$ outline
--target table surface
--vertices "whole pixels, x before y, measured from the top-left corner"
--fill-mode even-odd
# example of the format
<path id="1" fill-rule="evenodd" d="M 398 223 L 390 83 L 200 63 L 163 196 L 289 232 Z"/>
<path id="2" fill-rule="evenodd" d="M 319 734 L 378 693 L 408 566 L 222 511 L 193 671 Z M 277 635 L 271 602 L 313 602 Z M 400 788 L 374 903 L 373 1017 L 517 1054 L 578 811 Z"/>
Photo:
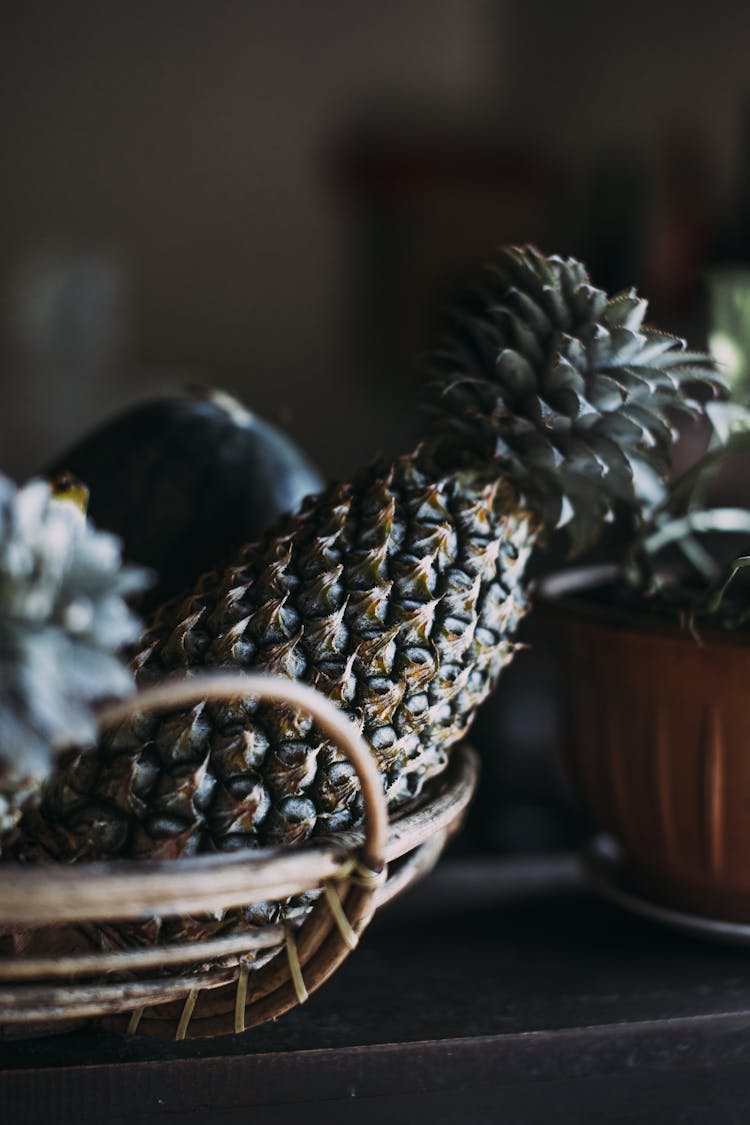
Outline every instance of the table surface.
<path id="1" fill-rule="evenodd" d="M 670 931 L 603 903 L 587 885 L 573 856 L 506 861 L 450 859 L 421 885 L 382 912 L 344 966 L 305 1006 L 245 1035 L 181 1042 L 122 1037 L 96 1030 L 0 1044 L 0 1120 L 4 1124 L 46 1122 L 212 1123 L 357 1122 L 524 1122 L 746 1122 L 750 1117 L 750 953 Z"/>

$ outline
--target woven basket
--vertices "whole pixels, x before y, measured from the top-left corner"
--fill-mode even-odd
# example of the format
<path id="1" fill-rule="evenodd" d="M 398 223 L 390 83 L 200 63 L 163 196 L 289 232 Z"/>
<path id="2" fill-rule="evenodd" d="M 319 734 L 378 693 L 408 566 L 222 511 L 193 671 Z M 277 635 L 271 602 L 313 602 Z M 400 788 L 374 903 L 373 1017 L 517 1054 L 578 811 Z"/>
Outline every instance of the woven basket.
<path id="1" fill-rule="evenodd" d="M 61 924 L 115 923 L 186 914 L 202 914 L 255 903 L 278 902 L 311 891 L 322 891 L 298 930 L 275 924 L 201 941 L 182 941 L 110 952 L 74 951 L 38 956 L 0 957 L 0 1036 L 9 1037 L 67 1030 L 91 1019 L 127 1033 L 183 1038 L 236 1033 L 274 1018 L 303 1001 L 331 975 L 357 943 L 375 910 L 432 868 L 449 837 L 457 829 L 476 786 L 478 769 L 474 753 L 465 746 L 455 751 L 447 772 L 426 787 L 419 801 L 389 824 L 381 781 L 369 749 L 350 721 L 328 700 L 312 688 L 281 677 L 229 674 L 170 681 L 102 712 L 101 727 L 112 726 L 136 712 L 170 710 L 202 700 L 244 697 L 261 698 L 304 710 L 352 762 L 360 780 L 364 806 L 364 830 L 300 848 L 207 855 L 175 861 L 144 861 L 33 867 L 10 864 L 0 869 L 0 930 L 27 930 L 52 937 Z"/>

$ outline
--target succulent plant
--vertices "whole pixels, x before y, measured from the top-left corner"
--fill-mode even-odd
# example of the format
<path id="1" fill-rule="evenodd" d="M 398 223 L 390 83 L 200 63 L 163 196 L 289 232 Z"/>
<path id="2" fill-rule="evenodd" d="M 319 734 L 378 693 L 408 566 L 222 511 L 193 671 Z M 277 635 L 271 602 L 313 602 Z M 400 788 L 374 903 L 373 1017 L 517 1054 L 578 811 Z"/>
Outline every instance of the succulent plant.
<path id="1" fill-rule="evenodd" d="M 92 745 L 98 735 L 93 705 L 104 699 L 126 695 L 134 690 L 133 673 L 117 652 L 139 635 L 139 623 L 123 598 L 144 586 L 145 573 L 122 565 L 119 542 L 112 536 L 93 529 L 75 498 L 57 497 L 49 484 L 38 479 L 21 488 L 0 475 L 0 824 L 6 829 L 17 817 L 20 807 L 51 769 L 54 755 L 67 746 Z"/>

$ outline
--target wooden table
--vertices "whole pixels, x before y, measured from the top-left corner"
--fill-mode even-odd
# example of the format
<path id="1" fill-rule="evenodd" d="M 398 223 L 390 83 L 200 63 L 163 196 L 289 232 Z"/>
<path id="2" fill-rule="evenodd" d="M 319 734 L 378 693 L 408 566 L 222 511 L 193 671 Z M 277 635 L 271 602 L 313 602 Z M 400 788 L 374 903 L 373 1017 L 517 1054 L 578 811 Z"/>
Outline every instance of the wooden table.
<path id="1" fill-rule="evenodd" d="M 124 1038 L 94 1030 L 0 1046 L 0 1122 L 4 1125 L 106 1125 L 174 1123 L 181 1125 L 258 1125 L 366 1123 L 449 1125 L 634 1122 L 746 1123 L 750 1118 L 750 952 L 709 944 L 636 919 L 598 900 L 581 878 L 574 858 L 507 861 L 450 860 L 419 888 L 381 914 L 346 965 L 305 1007 L 243 1036 L 180 1043 Z"/>

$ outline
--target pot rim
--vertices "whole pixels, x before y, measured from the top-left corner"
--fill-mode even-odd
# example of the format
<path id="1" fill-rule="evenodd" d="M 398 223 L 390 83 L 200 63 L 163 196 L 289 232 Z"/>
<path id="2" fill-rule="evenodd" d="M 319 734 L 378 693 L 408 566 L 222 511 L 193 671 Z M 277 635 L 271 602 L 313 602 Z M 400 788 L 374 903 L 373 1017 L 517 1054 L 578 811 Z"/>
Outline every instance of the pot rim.
<path id="1" fill-rule="evenodd" d="M 655 635 L 694 645 L 699 643 L 744 648 L 750 646 L 750 630 L 724 630 L 714 626 L 697 626 L 695 635 L 676 618 L 645 611 L 632 610 L 622 606 L 609 605 L 588 599 L 585 594 L 611 584 L 618 579 L 619 569 L 616 564 L 590 564 L 556 571 L 538 580 L 533 587 L 534 602 L 547 613 L 570 624 L 576 621 L 611 631 Z"/>

